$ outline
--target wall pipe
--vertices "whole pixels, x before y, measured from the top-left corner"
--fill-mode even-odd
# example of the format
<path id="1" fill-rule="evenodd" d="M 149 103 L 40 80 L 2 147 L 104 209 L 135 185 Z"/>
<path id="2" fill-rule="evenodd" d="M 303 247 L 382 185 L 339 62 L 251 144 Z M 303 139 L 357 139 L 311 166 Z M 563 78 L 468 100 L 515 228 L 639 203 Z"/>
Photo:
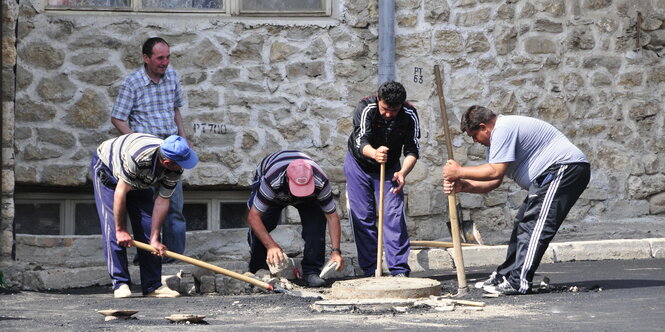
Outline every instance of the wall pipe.
<path id="1" fill-rule="evenodd" d="M 379 41 L 379 78 L 379 85 L 395 79 L 395 33 L 394 29 L 395 15 L 395 0 L 379 0 L 379 23 L 378 27 Z"/>

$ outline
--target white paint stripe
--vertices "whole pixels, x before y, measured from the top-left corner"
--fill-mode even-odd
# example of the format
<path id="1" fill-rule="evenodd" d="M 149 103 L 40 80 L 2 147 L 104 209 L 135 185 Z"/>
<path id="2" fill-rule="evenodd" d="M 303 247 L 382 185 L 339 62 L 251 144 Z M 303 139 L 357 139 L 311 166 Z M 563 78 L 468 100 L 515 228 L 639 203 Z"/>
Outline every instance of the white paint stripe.
<path id="1" fill-rule="evenodd" d="M 359 134 L 356 138 L 356 148 L 360 148 L 360 138 L 364 136 L 366 131 L 365 128 L 365 124 L 367 121 L 367 117 L 370 109 L 375 108 L 377 104 L 373 103 L 370 103 L 372 104 L 369 104 L 363 109 L 361 117 L 360 126 L 361 130 Z"/>
<path id="2" fill-rule="evenodd" d="M 418 138 L 420 134 L 419 124 L 419 120 L 415 113 L 411 110 L 404 107 L 406 114 L 410 116 L 414 122 L 414 142 L 419 152 L 420 149 L 419 144 L 419 140 Z"/>
<path id="3" fill-rule="evenodd" d="M 108 218 L 109 218 L 107 211 L 104 205 L 104 201 L 101 192 L 103 185 L 97 175 L 102 165 L 101 159 L 98 160 L 93 169 L 95 173 L 92 175 L 96 178 L 97 193 L 98 199 L 102 206 L 101 210 L 102 212 L 102 221 L 105 226 L 101 228 L 105 235 L 104 237 L 106 243 L 107 268 L 110 276 L 113 277 L 114 264 L 111 252 L 110 230 L 111 226 Z"/>
<path id="4" fill-rule="evenodd" d="M 555 180 L 550 185 L 546 193 L 540 213 L 530 239 L 525 259 L 520 275 L 520 285 L 519 292 L 524 293 L 528 292 L 529 286 L 526 276 L 528 271 L 531 269 L 537 248 L 537 245 L 540 239 L 545 222 L 555 194 L 558 189 L 567 165 L 562 165 L 558 171 Z"/>

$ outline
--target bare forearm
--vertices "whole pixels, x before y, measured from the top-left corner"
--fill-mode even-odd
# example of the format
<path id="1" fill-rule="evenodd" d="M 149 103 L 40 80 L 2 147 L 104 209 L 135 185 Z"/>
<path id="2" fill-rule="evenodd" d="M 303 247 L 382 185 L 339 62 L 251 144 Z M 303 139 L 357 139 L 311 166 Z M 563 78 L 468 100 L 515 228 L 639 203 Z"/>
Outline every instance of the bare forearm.
<path id="1" fill-rule="evenodd" d="M 116 118 L 113 118 L 112 116 L 111 120 L 112 124 L 116 127 L 121 134 L 129 134 L 133 133 L 127 122 Z"/>
<path id="2" fill-rule="evenodd" d="M 457 181 L 460 181 L 461 187 L 460 192 L 477 193 L 486 193 L 497 188 L 501 184 L 502 180 L 478 181 L 466 179 L 461 179 Z"/>
<path id="3" fill-rule="evenodd" d="M 186 139 L 187 138 L 180 110 L 177 106 L 174 109 L 175 116 L 174 114 L 174 120 L 176 124 L 178 131 L 178 135 Z"/>
<path id="4" fill-rule="evenodd" d="M 340 248 L 341 238 L 341 227 L 338 213 L 336 211 L 325 215 L 326 217 L 329 230 L 329 234 L 331 242 L 332 248 Z"/>
<path id="5" fill-rule="evenodd" d="M 170 199 L 165 198 L 158 196 L 154 203 L 152 218 L 150 238 L 150 241 L 158 241 L 161 231 L 162 226 L 165 218 L 168 212 L 170 204 Z"/>
<path id="6" fill-rule="evenodd" d="M 458 177 L 463 179 L 479 181 L 487 181 L 498 180 L 502 179 L 505 171 L 502 164 L 482 164 L 484 165 L 473 166 L 469 166 L 461 167 L 458 171 Z"/>
<path id="7" fill-rule="evenodd" d="M 410 155 L 405 158 L 400 171 L 403 175 L 405 177 L 410 173 L 415 166 L 417 159 L 413 156 Z"/>

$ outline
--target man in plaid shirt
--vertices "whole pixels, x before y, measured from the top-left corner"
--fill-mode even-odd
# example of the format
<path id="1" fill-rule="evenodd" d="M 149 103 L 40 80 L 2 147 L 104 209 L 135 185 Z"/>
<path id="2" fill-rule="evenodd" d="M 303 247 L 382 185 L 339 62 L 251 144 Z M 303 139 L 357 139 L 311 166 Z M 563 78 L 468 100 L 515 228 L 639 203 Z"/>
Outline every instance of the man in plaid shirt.
<path id="1" fill-rule="evenodd" d="M 169 66 L 170 58 L 170 51 L 168 43 L 164 39 L 157 37 L 147 39 L 142 48 L 144 65 L 124 79 L 111 115 L 111 122 L 122 134 L 139 133 L 151 134 L 163 139 L 174 134 L 186 138 L 180 108 L 184 105 L 182 92 L 177 73 Z M 170 250 L 179 253 L 184 253 L 186 225 L 183 213 L 183 198 L 182 181 L 179 181 L 171 199 L 170 208 L 164 224 L 162 241 L 168 246 Z"/>

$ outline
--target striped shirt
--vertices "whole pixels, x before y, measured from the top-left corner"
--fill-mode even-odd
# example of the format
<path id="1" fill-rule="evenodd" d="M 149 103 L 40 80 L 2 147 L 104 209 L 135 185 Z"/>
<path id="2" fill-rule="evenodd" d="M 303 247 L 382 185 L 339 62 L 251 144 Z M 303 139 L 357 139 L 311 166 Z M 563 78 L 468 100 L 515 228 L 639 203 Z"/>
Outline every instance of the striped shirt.
<path id="1" fill-rule="evenodd" d="M 256 170 L 254 178 L 254 188 L 258 188 L 256 195 L 253 201 L 253 205 L 259 212 L 265 212 L 270 205 L 286 206 L 313 199 L 318 200 L 324 213 L 330 214 L 336 211 L 336 205 L 333 199 L 332 192 L 332 187 L 327 177 L 319 165 L 312 160 L 309 156 L 301 152 L 293 150 L 287 150 L 270 154 L 263 159 Z M 312 195 L 308 197 L 296 197 L 290 194 L 287 182 L 286 170 L 291 161 L 304 158 L 312 166 L 313 176 L 313 181 L 315 181 L 315 189 Z"/>
<path id="2" fill-rule="evenodd" d="M 178 172 L 170 170 L 163 167 L 158 167 L 159 161 L 158 152 L 163 140 L 157 137 L 150 135 L 138 133 L 134 133 L 120 136 L 116 138 L 105 141 L 98 146 L 97 153 L 98 157 L 111 172 L 117 181 L 122 180 L 126 182 L 136 189 L 147 189 L 159 184 L 159 193 L 162 198 L 170 198 L 183 171 Z"/>
<path id="3" fill-rule="evenodd" d="M 175 120 L 174 107 L 182 107 L 184 103 L 181 89 L 177 74 L 172 68 L 168 67 L 160 82 L 156 83 L 149 78 L 143 66 L 126 77 L 119 89 L 119 93 L 112 111 L 111 116 L 120 120 L 127 121 L 129 126 L 134 132 L 151 134 L 163 138 L 179 133 Z"/>
<path id="4" fill-rule="evenodd" d="M 401 109 L 393 119 L 387 121 L 381 117 L 378 104 L 378 99 L 375 95 L 365 98 L 359 102 L 354 113 L 353 122 L 353 130 L 348 141 L 348 149 L 354 158 L 365 172 L 379 172 L 381 166 L 372 158 L 368 158 L 361 153 L 366 144 L 376 149 L 381 146 L 389 147 L 388 158 L 385 166 L 390 169 L 400 162 L 401 152 L 405 156 L 412 156 L 419 159 L 419 141 L 420 135 L 419 118 L 415 108 L 408 101 L 403 104 Z"/>

